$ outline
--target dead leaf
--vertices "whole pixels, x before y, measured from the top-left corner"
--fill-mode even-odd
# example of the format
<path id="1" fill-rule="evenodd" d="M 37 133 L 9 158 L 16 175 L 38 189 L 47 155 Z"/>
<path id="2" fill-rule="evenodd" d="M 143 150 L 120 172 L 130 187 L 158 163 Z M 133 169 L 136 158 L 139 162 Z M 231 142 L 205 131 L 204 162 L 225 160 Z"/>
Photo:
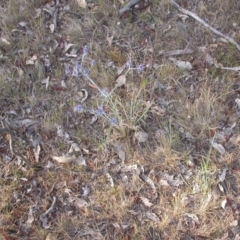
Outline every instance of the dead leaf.
<path id="1" fill-rule="evenodd" d="M 219 176 L 219 179 L 222 183 L 225 179 L 227 170 L 228 170 L 228 168 L 224 168 L 222 172 Z"/>
<path id="2" fill-rule="evenodd" d="M 63 137 L 65 139 L 63 140 L 68 140 L 69 138 L 70 137 L 68 133 L 63 131 L 62 127 L 59 125 L 57 127 L 57 134 L 59 137 Z"/>
<path id="3" fill-rule="evenodd" d="M 212 65 L 215 63 L 214 59 L 211 55 L 207 53 L 205 57 L 205 61 L 211 66 Z"/>
<path id="4" fill-rule="evenodd" d="M 131 225 L 130 224 L 126 224 L 112 223 L 113 226 L 117 229 L 124 230 L 130 227 Z"/>
<path id="5" fill-rule="evenodd" d="M 82 186 L 83 194 L 80 195 L 83 197 L 84 197 L 88 196 L 90 192 L 90 188 L 87 186 L 83 187 Z"/>
<path id="6" fill-rule="evenodd" d="M 117 78 L 116 83 L 117 81 L 117 87 L 121 87 L 121 86 L 125 85 L 126 81 L 126 76 L 125 75 L 121 75 Z"/>
<path id="7" fill-rule="evenodd" d="M 222 145 L 215 142 L 212 142 L 211 144 L 214 149 L 218 151 L 221 155 L 224 155 L 226 151 L 225 150 L 223 146 Z"/>
<path id="8" fill-rule="evenodd" d="M 30 59 L 26 60 L 26 65 L 34 65 L 37 59 L 37 56 L 35 55 L 33 55 Z"/>
<path id="9" fill-rule="evenodd" d="M 94 161 L 88 160 L 87 161 L 87 166 L 92 169 L 96 168 L 95 167 L 94 163 L 92 162 Z"/>
<path id="10" fill-rule="evenodd" d="M 146 212 L 146 217 L 155 222 L 159 222 L 160 220 L 158 216 L 154 213 L 148 212 Z"/>
<path id="11" fill-rule="evenodd" d="M 168 58 L 172 61 L 173 61 L 176 66 L 185 70 L 191 70 L 192 68 L 192 66 L 190 62 L 184 61 L 179 61 L 179 60 L 172 58 Z"/>
<path id="12" fill-rule="evenodd" d="M 195 140 L 195 139 L 190 132 L 186 132 L 185 136 L 188 141 L 190 141 L 190 142 Z"/>
<path id="13" fill-rule="evenodd" d="M 75 155 L 71 156 L 67 155 L 65 155 L 60 157 L 54 156 L 52 156 L 52 159 L 55 160 L 60 163 L 70 163 L 74 161 L 76 161 L 76 156 Z"/>
<path id="14" fill-rule="evenodd" d="M 151 179 L 147 176 L 143 174 L 141 176 L 144 181 L 151 187 L 154 192 L 156 191 L 156 189 L 155 185 Z"/>
<path id="15" fill-rule="evenodd" d="M 64 53 L 65 53 L 72 47 L 77 45 L 75 44 L 68 43 L 70 44 L 65 43 L 64 46 L 63 54 Z"/>
<path id="16" fill-rule="evenodd" d="M 54 34 L 55 26 L 54 24 L 50 24 L 49 27 L 49 28 L 52 34 L 53 32 Z"/>
<path id="17" fill-rule="evenodd" d="M 48 234 L 45 240 L 57 240 L 58 239 L 56 234 L 52 233 L 48 233 Z"/>
<path id="18" fill-rule="evenodd" d="M 179 179 L 175 179 L 177 180 L 168 180 L 169 185 L 172 186 L 178 187 L 178 186 L 183 184 L 183 181 Z"/>
<path id="19" fill-rule="evenodd" d="M 152 113 L 157 115 L 160 116 L 164 116 L 165 112 L 166 114 L 166 109 L 162 108 L 159 106 L 153 106 L 151 109 L 151 111 Z"/>
<path id="20" fill-rule="evenodd" d="M 63 89 L 66 88 L 67 88 L 67 86 L 64 80 L 62 80 L 61 83 L 61 85 Z"/>
<path id="21" fill-rule="evenodd" d="M 87 6 L 87 4 L 85 0 L 76 0 L 77 4 L 82 8 L 86 8 Z"/>
<path id="22" fill-rule="evenodd" d="M 160 179 L 159 184 L 159 185 L 164 186 L 169 186 L 169 185 L 168 181 L 164 179 Z"/>
<path id="23" fill-rule="evenodd" d="M 234 136 L 230 138 L 230 142 L 234 144 L 235 145 L 237 145 L 240 141 L 240 135 L 236 135 L 238 136 Z"/>
<path id="24" fill-rule="evenodd" d="M 78 236 L 81 237 L 89 235 L 92 237 L 87 239 L 97 240 L 102 240 L 103 238 L 102 234 L 100 232 L 90 229 L 86 230 L 88 231 L 83 232 L 79 232 Z"/>
<path id="25" fill-rule="evenodd" d="M 79 55 L 72 53 L 68 54 L 70 53 L 66 53 L 65 56 L 67 57 L 71 57 L 75 58 Z"/>
<path id="26" fill-rule="evenodd" d="M 80 147 L 78 143 L 72 143 L 70 148 L 68 152 L 69 153 L 71 153 L 75 151 L 77 152 L 81 152 L 81 151 Z"/>
<path id="27" fill-rule="evenodd" d="M 127 172 L 136 171 L 138 168 L 136 164 L 132 165 L 126 166 L 124 166 L 121 168 L 121 172 Z"/>
<path id="28" fill-rule="evenodd" d="M 122 66 L 117 68 L 117 74 L 120 75 L 122 73 L 126 66 L 126 64 L 125 64 Z"/>
<path id="29" fill-rule="evenodd" d="M 84 199 L 82 199 L 78 198 L 74 198 L 75 203 L 77 207 L 82 208 L 89 205 L 88 204 Z"/>
<path id="30" fill-rule="evenodd" d="M 24 73 L 24 71 L 22 69 L 18 68 L 17 67 L 17 71 L 19 75 L 19 77 L 22 77 Z"/>
<path id="31" fill-rule="evenodd" d="M 150 200 L 144 197 L 140 197 L 140 199 L 141 199 L 145 206 L 150 207 L 154 205 L 149 201 Z"/>
<path id="32" fill-rule="evenodd" d="M 110 184 L 111 187 L 114 187 L 114 182 L 112 176 L 108 173 L 105 174 L 107 180 Z"/>
<path id="33" fill-rule="evenodd" d="M 94 122 L 95 124 L 98 119 L 98 116 L 97 115 L 93 115 L 91 120 L 90 125 L 94 124 Z"/>
<path id="34" fill-rule="evenodd" d="M 86 162 L 85 158 L 82 156 L 78 157 L 76 160 L 76 164 L 78 165 L 82 165 L 86 166 L 87 165 Z"/>
<path id="35" fill-rule="evenodd" d="M 240 110 L 240 99 L 238 97 L 237 99 L 236 97 L 235 102 L 237 105 Z"/>
<path id="36" fill-rule="evenodd" d="M 123 161 L 125 161 L 125 153 L 123 144 L 114 144 L 114 148 L 116 152 L 117 153 L 119 158 Z"/>
<path id="37" fill-rule="evenodd" d="M 46 89 L 47 89 L 49 85 L 49 81 L 50 77 L 49 75 L 48 77 L 42 80 L 41 83 L 46 84 Z"/>
<path id="38" fill-rule="evenodd" d="M 107 40 L 110 47 L 112 45 L 113 37 L 112 35 L 111 37 L 107 37 Z"/>
<path id="39" fill-rule="evenodd" d="M 185 217 L 186 216 L 192 219 L 196 224 L 200 224 L 200 222 L 198 216 L 195 214 L 189 213 L 185 213 Z"/>
<path id="40" fill-rule="evenodd" d="M 97 89 L 97 88 L 94 84 L 88 83 L 87 83 L 89 87 L 94 88 L 92 89 Z"/>
<path id="41" fill-rule="evenodd" d="M 81 89 L 81 91 L 83 94 L 83 99 L 82 97 L 81 102 L 83 102 L 88 98 L 88 94 L 89 95 L 87 90 L 85 89 Z"/>
<path id="42" fill-rule="evenodd" d="M 34 154 L 36 163 L 40 162 L 39 161 L 39 156 L 41 148 L 39 144 L 34 148 Z"/>
<path id="43" fill-rule="evenodd" d="M 27 26 L 27 22 L 22 21 L 17 24 L 21 27 L 26 27 Z"/>
<path id="44" fill-rule="evenodd" d="M 7 45 L 10 45 L 10 43 L 7 39 L 3 38 L 1 38 L 1 42 Z"/>
<path id="45" fill-rule="evenodd" d="M 174 175 L 169 175 L 168 173 L 162 172 L 160 171 L 158 174 L 161 178 L 159 182 L 160 185 L 167 186 L 174 186 L 178 187 L 178 186 L 183 184 L 183 181 L 180 176 L 174 177 Z M 188 177 L 183 176 L 186 178 Z"/>
<path id="46" fill-rule="evenodd" d="M 140 143 L 146 142 L 148 139 L 148 134 L 146 132 L 142 131 L 137 131 L 139 132 L 135 132 L 134 135 L 134 136 L 138 141 Z"/>

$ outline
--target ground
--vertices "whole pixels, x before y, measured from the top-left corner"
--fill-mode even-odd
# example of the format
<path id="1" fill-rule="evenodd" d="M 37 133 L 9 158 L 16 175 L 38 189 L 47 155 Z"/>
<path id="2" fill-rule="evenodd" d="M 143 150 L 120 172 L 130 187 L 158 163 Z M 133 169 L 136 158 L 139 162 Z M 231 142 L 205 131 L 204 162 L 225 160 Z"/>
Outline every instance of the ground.
<path id="1" fill-rule="evenodd" d="M 74 0 L 37 0 L 10 0 L 0 2 L 0 58 L 1 62 L 0 71 L 0 119 L 0 166 L 1 172 L 0 239 L 10 240 L 19 239 L 147 239 L 151 240 L 164 239 L 216 239 L 227 240 L 240 238 L 239 214 L 240 210 L 239 150 L 240 146 L 240 48 L 240 4 L 239 0 L 193 1 L 177 0 L 177 5 L 171 0 L 142 0 L 131 9 L 120 15 L 119 10 L 128 4 L 127 0 L 98 0 L 94 1 Z M 198 17 L 223 35 L 218 34 L 193 16 Z M 196 15 L 192 16 L 182 11 L 181 7 Z"/>

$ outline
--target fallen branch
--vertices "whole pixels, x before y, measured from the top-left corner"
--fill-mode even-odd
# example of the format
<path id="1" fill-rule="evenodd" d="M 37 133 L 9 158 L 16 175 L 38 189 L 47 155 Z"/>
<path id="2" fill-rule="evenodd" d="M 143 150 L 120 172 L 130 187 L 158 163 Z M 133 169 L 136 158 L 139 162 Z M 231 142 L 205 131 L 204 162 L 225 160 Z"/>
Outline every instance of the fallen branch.
<path id="1" fill-rule="evenodd" d="M 237 71 L 240 71 L 240 67 L 221 67 L 222 70 Z"/>
<path id="2" fill-rule="evenodd" d="M 169 56 L 175 56 L 179 55 L 192 54 L 194 51 L 191 49 L 183 49 L 179 50 L 165 51 L 159 53 L 160 55 Z"/>
<path id="3" fill-rule="evenodd" d="M 55 5 L 56 8 L 54 13 L 53 16 L 54 31 L 56 32 L 58 24 L 57 22 L 59 10 L 60 3 L 59 0 L 56 0 L 56 7 Z"/>
<path id="4" fill-rule="evenodd" d="M 141 1 L 142 0 L 131 0 L 128 4 L 121 9 L 119 11 L 120 16 L 126 12 L 132 9 L 135 5 Z"/>
<path id="5" fill-rule="evenodd" d="M 193 18 L 205 27 L 209 29 L 215 34 L 222 37 L 232 44 L 236 46 L 239 51 L 240 51 L 240 46 L 235 40 L 230 37 L 226 35 L 225 35 L 211 26 L 203 20 L 196 14 L 190 11 L 185 9 L 178 5 L 175 1 L 171 0 L 168 1 L 172 4 L 180 11 L 184 14 L 185 14 Z"/>

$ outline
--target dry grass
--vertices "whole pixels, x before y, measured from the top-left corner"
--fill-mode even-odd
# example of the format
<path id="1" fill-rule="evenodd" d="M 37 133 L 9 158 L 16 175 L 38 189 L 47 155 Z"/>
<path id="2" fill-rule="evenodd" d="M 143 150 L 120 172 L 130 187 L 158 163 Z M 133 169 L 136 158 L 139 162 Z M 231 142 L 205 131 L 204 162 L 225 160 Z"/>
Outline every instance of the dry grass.
<path id="1" fill-rule="evenodd" d="M 150 5 L 118 18 L 118 10 L 124 5 L 119 1 L 99 0 L 86 9 L 80 8 L 76 1 L 61 1 L 57 30 L 52 34 L 49 28 L 54 21 L 48 12 L 43 10 L 49 3 L 53 8 L 55 3 L 48 1 L 18 1 L 10 0 L 0 4 L 1 27 L 0 54 L 0 103 L 1 127 L 8 127 L 13 133 L 14 149 L 34 165 L 33 170 L 18 164 L 18 158 L 9 147 L 9 133 L 0 131 L 1 186 L 0 223 L 0 239 L 143 239 L 238 239 L 239 199 L 239 109 L 235 101 L 239 96 L 239 72 L 224 71 L 206 62 L 207 53 L 225 67 L 234 67 L 239 65 L 239 53 L 235 47 L 223 42 L 192 19 L 183 17 L 168 1 L 151 1 Z M 239 2 L 218 0 L 213 3 L 202 1 L 178 1 L 181 6 L 196 13 L 212 26 L 240 42 Z M 107 89 L 112 94 L 106 98 L 83 76 L 74 77 L 65 75 L 65 67 L 74 65 L 76 60 L 88 69 L 90 78 L 102 89 Z M 194 50 L 193 54 L 173 57 L 179 60 L 192 62 L 192 71 L 182 70 L 160 52 L 187 48 Z M 126 74 L 126 84 L 116 88 L 117 72 L 131 57 L 132 69 L 121 72 Z M 61 164 L 53 160 L 52 156 L 63 156 L 67 154 L 83 159 L 86 164 L 69 163 Z M 41 149 L 38 164 L 34 153 L 36 147 L 31 140 L 39 137 Z M 50 208 L 55 196 L 57 200 L 51 212 L 46 215 L 48 227 L 40 221 L 42 214 Z M 148 133 L 148 141 L 138 141 L 135 132 Z M 225 148 L 226 153 L 222 154 L 212 145 L 211 140 Z M 94 120 L 96 109 L 102 106 L 105 113 Z M 88 46 L 88 54 L 81 63 L 83 46 Z M 218 179 L 224 168 L 228 169 L 223 183 Z M 78 113 L 72 111 L 80 103 L 85 111 Z M 86 101 L 80 102 L 85 89 L 89 95 Z M 69 151 L 72 143 L 76 143 L 80 150 Z M 30 66 L 25 62 L 35 56 L 37 58 Z M 141 73 L 136 69 L 139 64 L 145 65 Z M 29 125 L 26 120 L 37 120 L 37 124 Z M 64 53 L 67 43 L 75 44 Z M 67 135 L 60 136 L 59 126 Z M 42 81 L 49 76 L 49 86 Z M 37 9 L 42 9 L 40 16 L 36 17 Z M 113 127 L 110 123 L 113 118 L 117 122 Z M 65 53 L 78 55 L 68 58 Z M 205 46 L 206 53 L 197 48 Z M 47 58 L 50 63 L 50 70 L 46 65 Z M 93 58 L 97 64 L 91 66 Z M 70 10 L 62 11 L 68 5 Z M 58 47 L 53 49 L 57 41 Z"/>

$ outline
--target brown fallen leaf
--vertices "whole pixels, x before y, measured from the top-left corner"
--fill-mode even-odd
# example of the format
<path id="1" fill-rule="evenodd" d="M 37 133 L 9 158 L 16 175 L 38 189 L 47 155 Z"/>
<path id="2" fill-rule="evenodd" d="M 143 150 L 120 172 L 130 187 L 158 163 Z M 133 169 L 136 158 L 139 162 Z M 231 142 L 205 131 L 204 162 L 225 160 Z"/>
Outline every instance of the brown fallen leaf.
<path id="1" fill-rule="evenodd" d="M 48 234 L 45 240 L 57 240 L 57 235 L 53 233 L 48 233 Z"/>
<path id="2" fill-rule="evenodd" d="M 91 160 L 87 160 L 87 166 L 91 168 L 92 169 L 96 168 L 95 167 L 94 164 Z"/>
<path id="3" fill-rule="evenodd" d="M 151 109 L 151 111 L 152 113 L 157 115 L 160 116 L 164 116 L 165 112 L 166 114 L 166 109 L 162 108 L 159 106 L 153 106 Z"/>
<path id="4" fill-rule="evenodd" d="M 155 222 L 159 222 L 160 220 L 158 216 L 154 213 L 150 212 L 146 212 L 146 217 L 151 220 Z"/>
<path id="5" fill-rule="evenodd" d="M 193 68 L 190 62 L 186 61 L 180 61 L 174 58 L 172 58 L 170 57 L 169 59 L 174 62 L 175 65 L 180 68 L 186 70 L 191 70 Z"/>
<path id="6" fill-rule="evenodd" d="M 55 160 L 60 163 L 69 163 L 73 161 L 76 161 L 76 156 L 75 155 L 71 156 L 67 155 L 65 155 L 60 157 L 54 156 L 52 156 L 52 159 Z"/>
<path id="7" fill-rule="evenodd" d="M 112 45 L 113 37 L 113 36 L 109 37 L 106 38 L 110 47 Z"/>
<path id="8" fill-rule="evenodd" d="M 75 197 L 77 198 L 74 198 L 75 203 L 77 207 L 82 208 L 89 205 L 88 204 L 84 199 L 79 198 Z"/>
<path id="9" fill-rule="evenodd" d="M 224 155 L 226 152 L 223 146 L 222 145 L 215 142 L 212 142 L 211 144 L 214 149 L 218 151 L 221 155 Z"/>
<path id="10" fill-rule="evenodd" d="M 114 144 L 114 148 L 116 152 L 117 153 L 119 158 L 123 161 L 125 161 L 125 153 L 123 144 Z"/>
<path id="11" fill-rule="evenodd" d="M 145 206 L 150 207 L 153 205 L 149 200 L 150 199 L 148 199 L 144 197 L 140 197 L 140 198 L 144 204 Z"/>
<path id="12" fill-rule="evenodd" d="M 126 76 L 125 75 L 121 75 L 117 78 L 116 83 L 117 81 L 117 87 L 121 87 L 121 86 L 125 85 L 126 81 Z"/>
<path id="13" fill-rule="evenodd" d="M 85 0 L 76 0 L 77 4 L 82 8 L 86 8 L 87 6 L 87 4 Z"/>
<path id="14" fill-rule="evenodd" d="M 147 141 L 148 139 L 148 134 L 146 132 L 142 131 L 139 131 L 134 133 L 134 137 L 136 138 L 139 143 L 142 143 Z"/>

